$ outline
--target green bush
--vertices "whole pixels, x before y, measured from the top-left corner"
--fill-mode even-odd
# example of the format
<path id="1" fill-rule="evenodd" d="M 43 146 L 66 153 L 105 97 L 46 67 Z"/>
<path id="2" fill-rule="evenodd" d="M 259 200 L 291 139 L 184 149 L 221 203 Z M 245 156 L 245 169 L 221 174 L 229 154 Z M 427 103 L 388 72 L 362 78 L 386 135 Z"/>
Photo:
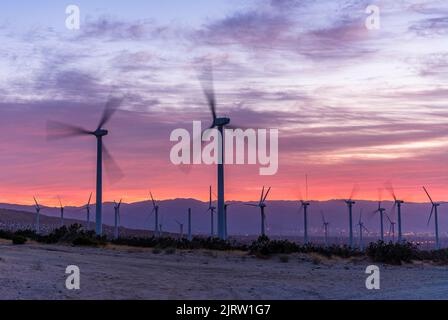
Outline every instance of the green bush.
<path id="1" fill-rule="evenodd" d="M 27 238 L 24 237 L 20 235 L 14 235 L 12 238 L 12 243 L 15 245 L 22 245 L 26 243 L 27 242 Z"/>
<path id="2" fill-rule="evenodd" d="M 379 262 L 397 265 L 401 265 L 403 262 L 408 263 L 415 259 L 419 259 L 419 255 L 417 247 L 410 243 L 391 243 L 393 242 L 386 243 L 382 241 L 379 241 L 375 243 L 370 243 L 366 250 L 366 255 L 371 258 L 375 262 Z"/>

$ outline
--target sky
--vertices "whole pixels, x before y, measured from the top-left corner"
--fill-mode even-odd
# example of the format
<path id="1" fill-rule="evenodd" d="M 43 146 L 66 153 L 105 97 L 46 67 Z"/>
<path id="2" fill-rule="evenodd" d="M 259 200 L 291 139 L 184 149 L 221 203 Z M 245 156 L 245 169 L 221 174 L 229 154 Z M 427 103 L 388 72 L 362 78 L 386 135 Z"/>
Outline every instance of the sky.
<path id="1" fill-rule="evenodd" d="M 305 175 L 308 175 L 308 198 L 318 200 L 347 198 L 355 184 L 358 191 L 354 198 L 370 200 L 391 199 L 383 185 L 391 183 L 399 197 L 407 201 L 428 201 L 421 186 L 426 185 L 435 200 L 446 200 L 448 133 L 447 118 L 448 84 L 448 5 L 446 1 L 304 1 L 282 0 L 238 1 L 233 0 L 159 1 L 36 1 L 20 0 L 3 4 L 0 13 L 0 90 L 1 98 L 0 137 L 0 202 L 30 204 L 34 195 L 45 205 L 55 205 L 59 195 L 68 206 L 84 204 L 95 187 L 96 146 L 94 137 L 82 137 L 60 141 L 46 141 L 46 121 L 60 121 L 94 130 L 109 95 L 119 92 L 127 97 L 107 127 L 111 133 L 104 140 L 124 174 L 119 182 L 105 174 L 104 199 L 110 201 L 122 198 L 127 202 L 146 200 L 150 189 L 160 199 L 186 198 L 207 199 L 209 185 L 216 186 L 216 166 L 176 167 L 170 161 L 170 133 L 177 128 L 191 129 L 194 119 L 210 123 L 210 115 L 196 74 L 205 61 L 213 61 L 219 115 L 228 116 L 236 126 L 279 129 L 279 170 L 275 176 L 260 176 L 256 165 L 226 166 L 226 199 L 231 200 L 256 200 L 263 185 L 273 187 L 269 199 L 298 200 L 305 192 Z M 70 4 L 78 5 L 81 13 L 80 30 L 70 30 L 65 27 L 66 7 Z M 365 28 L 367 5 L 380 7 L 381 26 L 377 31 Z"/>

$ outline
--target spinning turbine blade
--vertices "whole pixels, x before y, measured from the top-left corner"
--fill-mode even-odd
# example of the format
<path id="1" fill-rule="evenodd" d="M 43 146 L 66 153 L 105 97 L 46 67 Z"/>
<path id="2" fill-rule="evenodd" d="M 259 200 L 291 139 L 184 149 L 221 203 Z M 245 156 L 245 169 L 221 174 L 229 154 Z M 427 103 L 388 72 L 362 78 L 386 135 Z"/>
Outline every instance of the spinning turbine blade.
<path id="1" fill-rule="evenodd" d="M 214 90 L 213 75 L 213 69 L 211 63 L 203 70 L 202 75 L 202 79 L 200 79 L 200 82 L 209 107 L 212 114 L 213 119 L 213 123 L 212 128 L 214 127 L 216 118 L 217 118 L 216 109 L 216 98 Z"/>
<path id="2" fill-rule="evenodd" d="M 428 221 L 427 222 L 428 227 L 429 225 L 434 211 L 435 206 L 433 205 L 431 209 L 430 215 Z"/>
<path id="3" fill-rule="evenodd" d="M 34 196 L 33 198 L 37 208 L 41 208 L 40 207 L 38 203 L 38 202 Z"/>
<path id="4" fill-rule="evenodd" d="M 359 186 L 356 184 L 355 184 L 352 189 L 351 193 L 350 194 L 349 200 L 352 200 L 354 196 L 355 196 L 359 189 Z"/>
<path id="5" fill-rule="evenodd" d="M 429 199 L 432 204 L 434 205 L 434 203 L 426 188 L 423 186 L 423 188 Z"/>
<path id="6" fill-rule="evenodd" d="M 388 181 L 385 185 L 385 187 L 389 192 L 395 201 L 397 200 L 397 198 L 393 187 L 391 183 L 389 182 Z"/>
<path id="7" fill-rule="evenodd" d="M 156 203 L 154 199 L 151 191 L 150 190 L 150 195 L 154 209 L 155 209 L 156 205 Z"/>
<path id="8" fill-rule="evenodd" d="M 261 195 L 260 199 L 259 204 L 261 204 L 263 199 L 264 193 L 264 191 L 265 187 L 263 186 Z"/>
<path id="9" fill-rule="evenodd" d="M 122 103 L 124 99 L 115 97 L 114 98 L 110 98 L 107 102 L 104 109 L 103 114 L 98 125 L 97 129 L 101 128 L 110 120 L 114 113 L 115 113 Z"/>
<path id="10" fill-rule="evenodd" d="M 46 137 L 48 141 L 54 140 L 58 140 L 66 138 L 92 134 L 93 133 L 81 127 L 76 126 L 56 121 L 47 121 L 47 133 Z"/>
<path id="11" fill-rule="evenodd" d="M 262 202 L 264 203 L 271 189 L 271 188 L 270 186 L 266 193 L 264 197 Z"/>
<path id="12" fill-rule="evenodd" d="M 90 205 L 92 196 L 93 195 L 93 191 L 90 195 L 87 205 L 88 207 Z"/>
<path id="13" fill-rule="evenodd" d="M 106 147 L 104 143 L 103 144 L 103 154 L 105 166 L 110 179 L 115 182 L 123 178 L 124 174 Z"/>

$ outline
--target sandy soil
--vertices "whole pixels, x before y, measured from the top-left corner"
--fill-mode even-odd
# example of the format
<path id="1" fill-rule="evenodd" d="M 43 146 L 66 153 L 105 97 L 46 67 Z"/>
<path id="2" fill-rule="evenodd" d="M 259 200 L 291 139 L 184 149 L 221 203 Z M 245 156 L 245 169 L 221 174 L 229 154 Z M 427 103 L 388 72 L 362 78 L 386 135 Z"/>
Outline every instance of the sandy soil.
<path id="1" fill-rule="evenodd" d="M 318 256 L 300 255 L 291 255 L 288 262 L 281 262 L 278 256 L 267 260 L 262 260 L 236 252 L 229 253 L 206 251 L 177 251 L 173 254 L 161 253 L 156 255 L 152 250 L 123 247 L 93 248 L 80 248 L 58 245 L 51 246 L 30 243 L 22 246 L 12 246 L 8 241 L 0 241 L 0 299 L 403 299 L 448 299 L 448 271 L 446 267 L 423 264 L 415 264 L 398 267 L 379 265 L 381 270 L 381 290 L 372 291 L 365 289 L 365 267 L 371 263 L 365 260 L 348 260 L 334 259 L 328 260 Z M 69 265 L 78 265 L 81 271 L 81 291 L 68 291 L 65 287 L 65 268 Z"/>

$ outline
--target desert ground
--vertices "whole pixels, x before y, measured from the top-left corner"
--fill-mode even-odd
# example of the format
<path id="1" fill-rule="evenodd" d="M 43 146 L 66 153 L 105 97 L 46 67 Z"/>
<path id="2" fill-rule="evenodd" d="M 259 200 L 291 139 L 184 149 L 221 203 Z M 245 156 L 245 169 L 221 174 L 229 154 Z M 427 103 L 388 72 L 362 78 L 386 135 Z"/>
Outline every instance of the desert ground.
<path id="1" fill-rule="evenodd" d="M 103 248 L 87 248 L 62 245 L 44 245 L 31 242 L 21 246 L 14 246 L 8 241 L 0 241 L 0 299 L 153 299 L 290 299 L 448 299 L 448 267 L 417 263 L 400 266 L 379 265 L 381 272 L 381 290 L 366 290 L 365 285 L 366 276 L 365 267 L 373 263 L 365 259 L 357 259 L 345 260 L 336 258 L 328 259 L 314 255 L 290 255 L 287 263 L 276 256 L 266 260 L 250 256 L 242 252 L 188 251 L 163 252 L 156 253 L 150 249 L 110 246 Z M 81 272 L 81 289 L 77 291 L 70 291 L 65 288 L 66 270 L 67 265 L 77 265 Z"/>

